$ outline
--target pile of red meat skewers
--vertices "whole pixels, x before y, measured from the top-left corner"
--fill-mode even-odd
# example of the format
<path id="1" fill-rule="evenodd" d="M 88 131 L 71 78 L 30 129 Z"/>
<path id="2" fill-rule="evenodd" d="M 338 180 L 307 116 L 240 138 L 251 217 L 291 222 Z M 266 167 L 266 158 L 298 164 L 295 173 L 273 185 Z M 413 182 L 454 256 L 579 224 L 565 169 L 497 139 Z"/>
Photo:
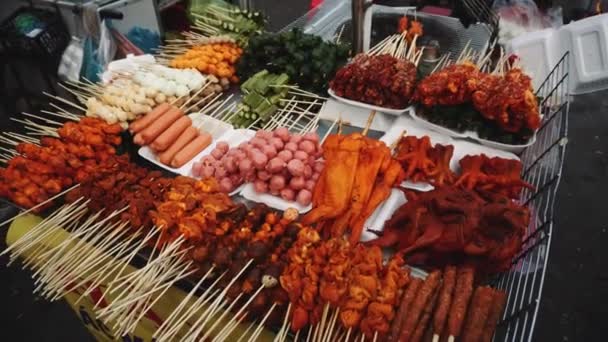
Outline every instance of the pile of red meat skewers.
<path id="1" fill-rule="evenodd" d="M 330 87 L 338 96 L 353 100 L 388 108 L 403 109 L 407 107 L 415 87 L 417 72 L 414 64 L 406 60 L 396 58 L 386 54 L 374 56 L 360 54 L 354 58 L 352 62 L 340 69 L 330 83 Z"/>

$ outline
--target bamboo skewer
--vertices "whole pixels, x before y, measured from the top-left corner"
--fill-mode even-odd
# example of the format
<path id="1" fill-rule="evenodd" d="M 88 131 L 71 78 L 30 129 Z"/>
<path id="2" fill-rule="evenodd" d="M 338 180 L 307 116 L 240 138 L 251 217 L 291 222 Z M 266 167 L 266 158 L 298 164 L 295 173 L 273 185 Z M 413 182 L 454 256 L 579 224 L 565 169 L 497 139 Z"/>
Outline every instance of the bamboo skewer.
<path id="1" fill-rule="evenodd" d="M 268 311 L 248 341 L 248 342 L 252 342 L 257 340 L 258 337 L 261 333 L 264 326 L 264 324 L 272 312 L 275 308 L 277 304 L 276 302 L 275 302 Z"/>
<path id="2" fill-rule="evenodd" d="M 45 205 L 53 200 L 58 198 L 81 185 L 77 184 L 59 193 L 40 203 L 22 212 L 11 218 L 0 223 L 0 227 L 1 227 L 17 218 L 29 213 Z"/>

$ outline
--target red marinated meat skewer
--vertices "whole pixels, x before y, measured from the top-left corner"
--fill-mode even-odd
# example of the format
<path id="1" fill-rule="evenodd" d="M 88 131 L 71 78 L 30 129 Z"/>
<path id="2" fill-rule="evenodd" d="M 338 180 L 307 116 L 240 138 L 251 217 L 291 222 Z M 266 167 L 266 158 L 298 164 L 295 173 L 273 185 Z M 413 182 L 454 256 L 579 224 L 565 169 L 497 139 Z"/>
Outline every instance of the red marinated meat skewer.
<path id="1" fill-rule="evenodd" d="M 454 295 L 448 318 L 447 332 L 449 336 L 448 342 L 453 341 L 455 337 L 459 337 L 461 332 L 467 310 L 469 304 L 469 300 L 473 292 L 474 268 L 466 266 L 459 269 L 456 284 Z"/>
<path id="2" fill-rule="evenodd" d="M 438 305 L 435 311 L 433 321 L 433 340 L 434 342 L 438 341 L 443 331 L 453 297 L 456 280 L 456 266 L 447 266 L 444 271 L 443 283 L 440 292 L 438 300 Z"/>
<path id="3" fill-rule="evenodd" d="M 400 333 L 399 341 L 410 341 L 424 309 L 427 304 L 430 300 L 441 279 L 441 271 L 434 271 L 428 275 L 413 302 L 412 301 L 411 309 L 409 310 Z"/>
<path id="4" fill-rule="evenodd" d="M 482 342 L 491 342 L 497 325 L 501 315 L 505 307 L 507 299 L 507 296 L 505 292 L 501 290 L 494 290 L 493 300 L 491 306 L 480 340 Z"/>
<path id="5" fill-rule="evenodd" d="M 489 313 L 492 303 L 494 292 L 492 288 L 485 286 L 476 287 L 471 303 L 466 323 L 462 333 L 461 342 L 478 342 L 483 332 Z"/>
<path id="6" fill-rule="evenodd" d="M 410 341 L 413 342 L 417 342 L 421 341 L 424 335 L 427 330 L 428 324 L 431 319 L 434 310 L 435 310 L 440 291 L 439 287 L 437 287 L 434 292 L 430 300 L 427 304 L 424 309 L 421 317 L 412 337 Z"/>
<path id="7" fill-rule="evenodd" d="M 419 289 L 423 282 L 421 279 L 416 278 L 412 278 L 407 289 L 403 295 L 399 309 L 397 314 L 395 318 L 392 323 L 390 334 L 387 341 L 398 341 L 400 331 L 405 319 L 406 319 L 408 311 Z"/>

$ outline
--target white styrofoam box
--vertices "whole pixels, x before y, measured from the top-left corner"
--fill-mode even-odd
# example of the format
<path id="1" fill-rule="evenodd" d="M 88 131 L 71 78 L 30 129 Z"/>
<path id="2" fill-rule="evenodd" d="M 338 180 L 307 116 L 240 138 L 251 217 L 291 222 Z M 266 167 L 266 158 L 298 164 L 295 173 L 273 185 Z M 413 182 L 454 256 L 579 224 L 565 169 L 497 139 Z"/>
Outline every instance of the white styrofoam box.
<path id="1" fill-rule="evenodd" d="M 527 143 L 519 145 L 506 144 L 498 142 L 480 138 L 477 132 L 473 131 L 468 131 L 460 132 L 438 125 L 427 120 L 424 117 L 416 115 L 416 110 L 411 110 L 409 113 L 419 125 L 448 136 L 450 137 L 463 139 L 468 138 L 476 141 L 480 144 L 495 149 L 516 153 L 523 151 L 526 148 L 533 145 L 536 141 L 536 133 L 529 139 Z"/>
<path id="2" fill-rule="evenodd" d="M 574 22 L 561 28 L 559 35 L 560 40 L 564 42 L 565 46 L 565 50 L 571 50 L 570 65 L 570 89 L 572 94 L 579 94 L 597 91 L 608 88 L 608 14 L 602 14 Z"/>
<path id="3" fill-rule="evenodd" d="M 211 152 L 215 147 L 217 141 L 229 140 L 231 136 L 236 130 L 232 129 L 231 125 L 203 114 L 199 113 L 195 113 L 189 115 L 193 122 L 193 126 L 201 129 L 203 128 L 212 135 L 213 139 L 211 144 L 197 155 L 190 161 L 179 168 L 174 168 L 163 164 L 158 160 L 157 155 L 149 146 L 143 146 L 138 150 L 138 154 L 145 159 L 171 172 L 182 175 L 192 177 L 192 164 Z"/>
<path id="4" fill-rule="evenodd" d="M 544 80 L 563 53 L 561 52 L 562 48 L 560 44 L 556 30 L 552 28 L 542 30 L 526 34 L 513 39 L 507 44 L 506 49 L 508 54 L 514 54 L 520 57 L 519 61 L 522 68 L 532 79 L 534 89 L 538 89 Z"/>
<path id="5" fill-rule="evenodd" d="M 458 173 L 460 168 L 459 162 L 465 155 L 477 155 L 484 154 L 490 157 L 499 157 L 509 159 L 520 160 L 514 153 L 497 149 L 479 144 L 460 139 L 454 139 L 442 135 L 420 125 L 414 119 L 404 116 L 397 119 L 391 128 L 380 140 L 384 142 L 388 145 L 392 145 L 401 136 L 401 132 L 406 131 L 408 135 L 412 135 L 417 137 L 428 136 L 431 140 L 432 145 L 439 144 L 445 145 L 450 144 L 454 146 L 454 152 L 450 163 L 450 167 L 454 172 Z M 384 224 L 395 212 L 397 209 L 408 202 L 401 190 L 393 188 L 387 200 L 383 202 L 370 218 L 366 221 L 361 240 L 364 241 L 372 240 L 378 236 L 369 230 L 379 231 L 383 230 Z M 433 189 L 433 186 L 427 183 L 413 183 L 405 181 L 400 186 L 420 191 L 429 191 Z"/>
<path id="6" fill-rule="evenodd" d="M 328 89 L 328 94 L 335 99 L 341 102 L 354 106 L 364 108 L 370 110 L 375 110 L 378 112 L 395 115 L 400 115 L 408 111 L 412 106 L 407 107 L 402 109 L 395 109 L 382 107 L 362 102 L 345 98 L 337 95 L 332 89 Z"/>
<path id="7" fill-rule="evenodd" d="M 351 105 L 329 98 L 319 112 L 319 118 L 325 120 L 331 121 L 332 122 L 339 119 L 340 117 L 350 125 L 356 127 L 365 127 L 371 111 L 370 109 Z M 385 132 L 389 130 L 393 123 L 396 117 L 394 115 L 377 112 L 369 129 Z"/>
<path id="8" fill-rule="evenodd" d="M 304 206 L 295 201 L 288 201 L 278 196 L 273 195 L 268 193 L 258 193 L 255 189 L 253 183 L 247 183 L 242 189 L 240 194 L 246 199 L 254 202 L 263 203 L 272 208 L 279 210 L 284 211 L 290 208 L 295 208 L 301 214 L 308 212 L 312 209 L 312 204 Z"/>

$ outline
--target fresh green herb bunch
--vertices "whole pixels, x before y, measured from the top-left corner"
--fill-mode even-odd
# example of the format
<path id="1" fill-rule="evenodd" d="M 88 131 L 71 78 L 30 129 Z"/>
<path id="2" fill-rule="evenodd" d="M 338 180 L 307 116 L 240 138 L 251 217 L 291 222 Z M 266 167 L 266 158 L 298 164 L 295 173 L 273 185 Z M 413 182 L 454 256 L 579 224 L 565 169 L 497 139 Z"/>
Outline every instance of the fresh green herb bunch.
<path id="1" fill-rule="evenodd" d="M 292 83 L 296 83 L 301 88 L 319 94 L 326 94 L 328 83 L 338 69 L 345 64 L 350 53 L 350 47 L 325 41 L 320 37 L 304 33 L 297 28 L 290 31 L 277 34 L 265 33 L 251 38 L 237 66 L 237 74 L 242 79 L 246 79 L 260 70 L 266 69 L 272 73 L 286 73 Z"/>

